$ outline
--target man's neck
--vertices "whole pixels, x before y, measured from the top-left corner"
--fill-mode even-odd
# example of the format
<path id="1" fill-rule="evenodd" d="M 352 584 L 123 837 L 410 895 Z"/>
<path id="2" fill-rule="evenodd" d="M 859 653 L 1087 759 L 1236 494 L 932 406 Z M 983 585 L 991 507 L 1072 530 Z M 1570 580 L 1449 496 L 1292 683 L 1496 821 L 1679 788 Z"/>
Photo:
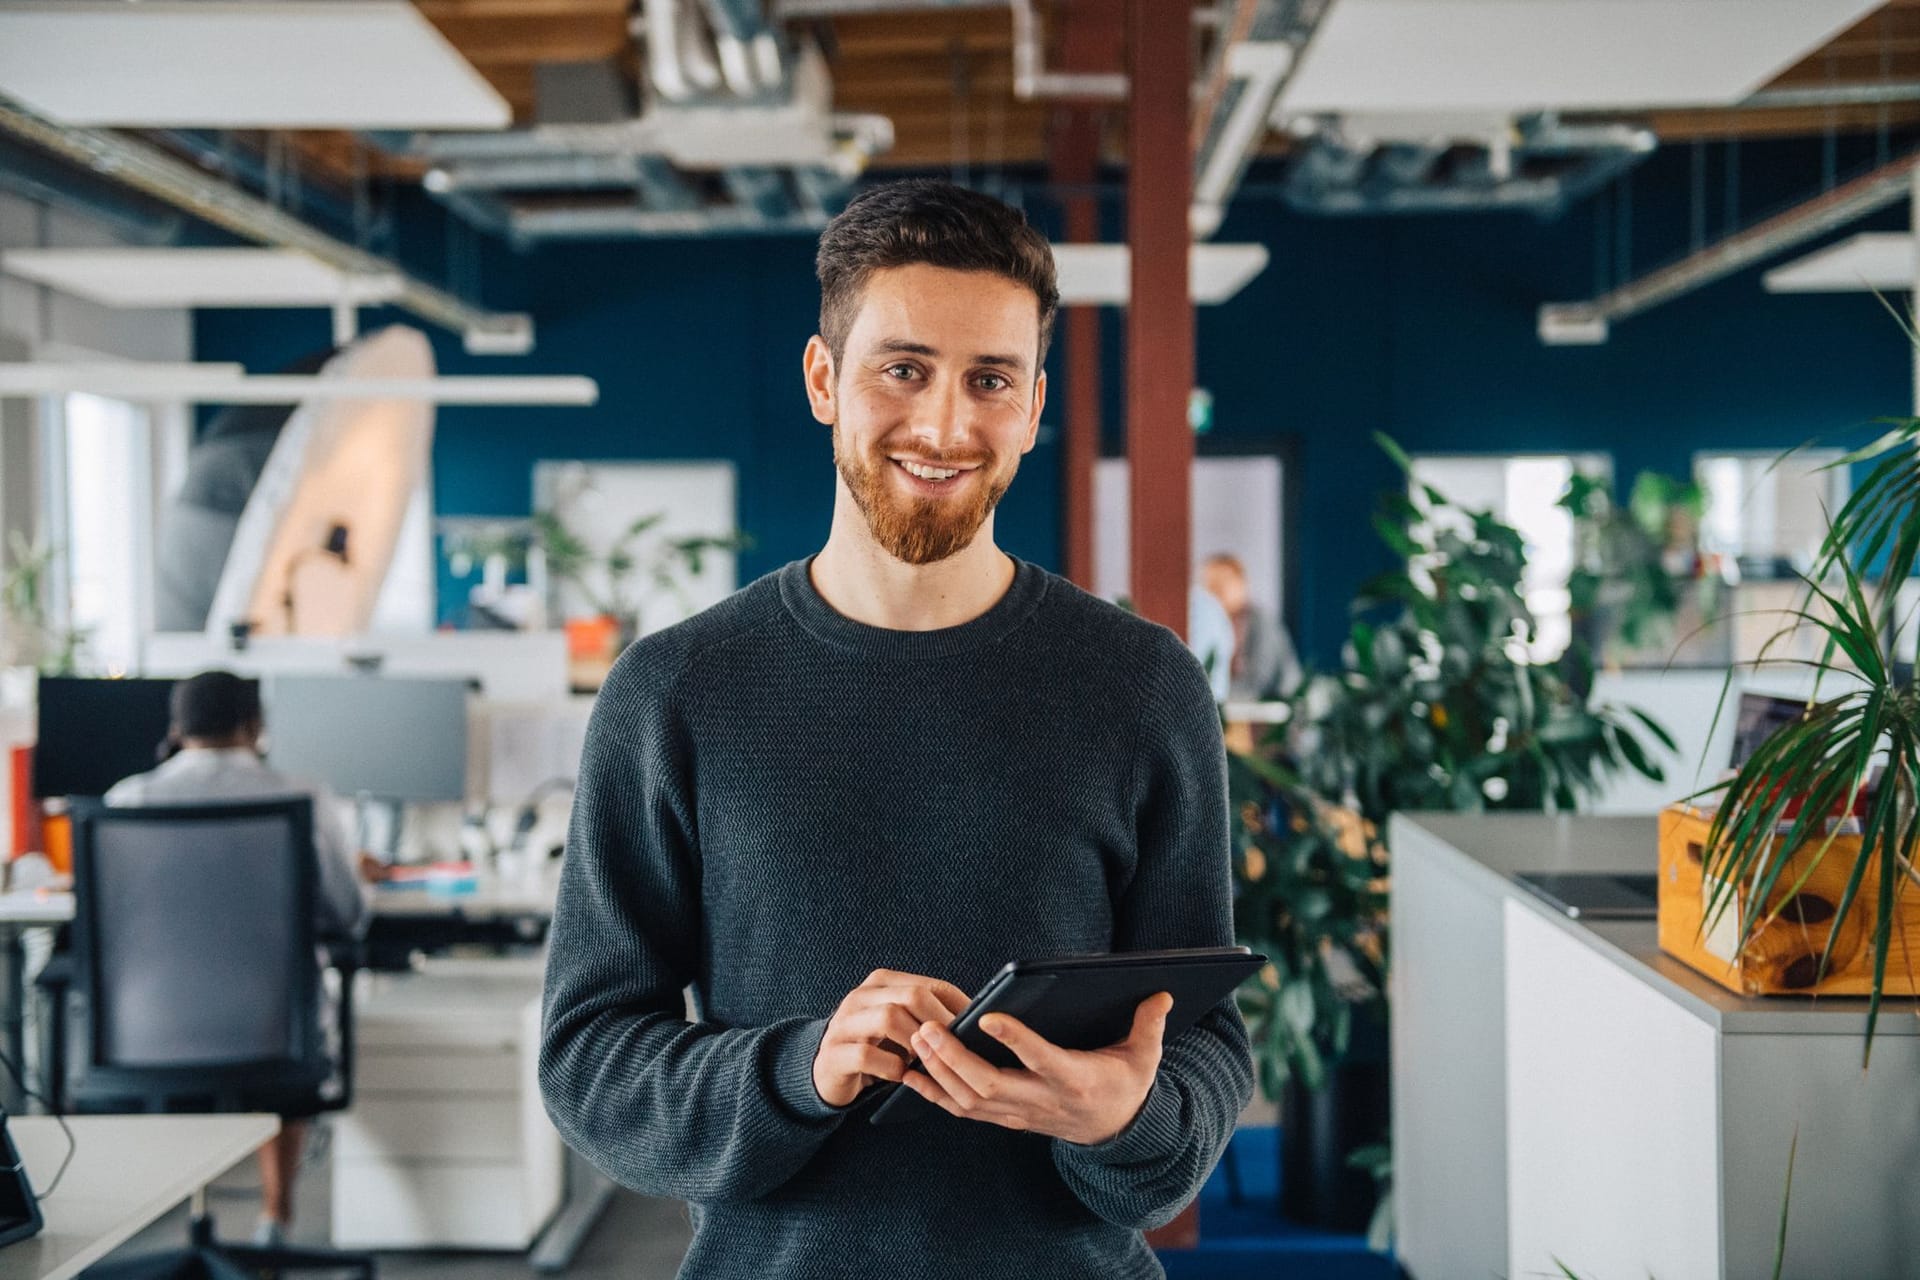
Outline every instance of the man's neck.
<path id="1" fill-rule="evenodd" d="M 991 515 L 968 547 L 944 560 L 928 565 L 907 565 L 876 544 L 863 517 L 848 496 L 836 503 L 832 532 L 826 545 L 811 565 L 811 581 L 824 600 L 838 613 L 862 624 L 899 631 L 930 631 L 963 624 L 988 612 L 1005 594 L 1014 580 L 1014 562 L 993 543 Z"/>

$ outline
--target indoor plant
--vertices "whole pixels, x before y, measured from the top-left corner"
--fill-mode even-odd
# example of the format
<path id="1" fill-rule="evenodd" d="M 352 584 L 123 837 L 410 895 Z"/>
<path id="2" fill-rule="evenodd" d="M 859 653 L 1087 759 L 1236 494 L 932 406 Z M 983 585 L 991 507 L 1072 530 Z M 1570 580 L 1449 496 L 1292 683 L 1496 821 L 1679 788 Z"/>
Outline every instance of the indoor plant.
<path id="1" fill-rule="evenodd" d="M 1613 502 L 1608 480 L 1575 471 L 1559 504 L 1574 520 L 1574 562 L 1568 581 L 1573 644 L 1564 666 L 1575 681 L 1587 678 L 1586 667 L 1635 654 L 1664 661 L 1675 637 L 1677 617 L 1690 602 L 1704 623 L 1711 620 L 1717 604 L 1717 584 L 1698 548 L 1698 528 L 1707 504 L 1701 486 L 1652 471 L 1636 475 L 1626 505 Z"/>
<path id="2" fill-rule="evenodd" d="M 1288 1106 L 1289 1181 L 1305 1200 L 1364 1206 L 1368 1175 L 1343 1168 L 1347 1149 L 1378 1140 L 1385 1130 L 1385 974 L 1388 963 L 1386 829 L 1391 813 L 1417 810 L 1572 809 L 1622 767 L 1660 778 L 1639 733 L 1671 746 L 1667 733 L 1642 713 L 1592 705 L 1553 666 L 1528 656 L 1534 623 L 1522 594 L 1525 549 L 1518 533 L 1486 512 L 1462 512 L 1431 486 L 1415 485 L 1413 494 L 1387 494 L 1374 527 L 1405 565 L 1365 584 L 1354 604 L 1355 619 L 1338 670 L 1312 675 L 1292 696 L 1288 721 L 1270 733 L 1255 755 L 1235 757 L 1230 772 L 1235 824 L 1236 922 L 1240 940 L 1272 957 L 1272 968 L 1243 989 L 1242 1001 L 1265 1091 Z M 1355 1121 L 1339 1142 L 1300 1131 L 1315 1118 L 1342 1115 Z M 1331 1155 L 1317 1171 L 1296 1163 L 1303 1149 Z M 1337 1096 L 1350 1088 L 1376 1092 L 1371 1108 Z M 1411 477 L 1411 463 L 1391 440 L 1378 441 Z M 1326 1178 L 1344 1185 L 1327 1195 L 1301 1185 Z"/>
<path id="3" fill-rule="evenodd" d="M 534 540 L 544 553 L 547 573 L 554 583 L 570 583 L 593 610 L 616 625 L 622 647 L 640 634 L 640 591 L 657 590 L 671 594 L 691 612 L 693 606 L 686 592 L 686 580 L 699 574 L 708 553 L 741 551 L 751 545 L 751 538 L 737 531 L 720 535 L 670 537 L 654 533 L 666 516 L 662 513 L 644 515 L 631 522 L 603 552 L 597 552 L 586 539 L 568 527 L 559 509 L 537 510 L 532 517 Z"/>
<path id="4" fill-rule="evenodd" d="M 1824 980 L 1841 937 L 1864 930 L 1872 978 L 1862 1065 L 1869 1058 L 1890 956 L 1904 939 L 1896 937 L 1896 908 L 1915 875 L 1912 852 L 1920 819 L 1920 700 L 1911 665 L 1893 656 L 1911 646 L 1910 621 L 1898 612 L 1897 591 L 1912 578 L 1920 544 L 1920 419 L 1901 419 L 1879 439 L 1828 466 L 1873 465 L 1862 483 L 1834 517 L 1806 583 L 1805 601 L 1754 664 L 1811 668 L 1816 682 L 1803 717 L 1767 737 L 1730 779 L 1695 794 L 1720 796 L 1701 852 L 1706 891 L 1706 929 L 1735 909 L 1735 952 L 1745 954 L 1765 928 L 1786 917 L 1820 950 L 1812 981 Z M 1828 858 L 1851 858 L 1838 899 L 1809 910 L 1799 891 Z M 1771 645 L 1807 627 L 1823 642 L 1818 657 L 1770 657 Z M 1835 843 L 1836 815 L 1858 815 L 1858 842 Z M 1848 687 L 1822 698 L 1819 683 L 1838 675 Z"/>

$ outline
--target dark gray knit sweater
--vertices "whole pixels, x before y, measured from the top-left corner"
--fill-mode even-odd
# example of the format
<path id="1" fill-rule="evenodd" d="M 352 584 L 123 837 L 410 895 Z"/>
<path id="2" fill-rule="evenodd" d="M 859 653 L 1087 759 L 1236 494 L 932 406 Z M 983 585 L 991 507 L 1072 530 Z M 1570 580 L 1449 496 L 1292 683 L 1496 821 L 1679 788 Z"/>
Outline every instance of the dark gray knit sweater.
<path id="1" fill-rule="evenodd" d="M 1140 1231 L 1168 1220 L 1191 1199 L 1218 1158 L 1252 1089 L 1247 1033 L 1230 1000 L 1167 1045 L 1157 1080 L 1135 1122 L 1103 1146 L 1080 1146 L 932 1111 L 908 1125 L 870 1126 L 865 1106 L 836 1111 L 816 1095 L 810 1069 L 827 1020 L 843 997 L 879 967 L 945 978 L 971 993 L 1008 959 L 1231 943 L 1225 764 L 1216 712 L 1201 668 L 1172 635 L 1023 562 L 1007 595 L 977 620 L 931 633 L 879 630 L 836 614 L 797 561 L 683 624 L 645 638 L 624 653 L 601 692 L 587 737 L 551 942 L 539 1076 L 548 1110 L 567 1141 L 624 1186 L 690 1201 L 695 1232 L 682 1277 L 1111 1280 L 1162 1275 Z M 692 984 L 700 1020 L 686 1021 L 681 990 Z"/>

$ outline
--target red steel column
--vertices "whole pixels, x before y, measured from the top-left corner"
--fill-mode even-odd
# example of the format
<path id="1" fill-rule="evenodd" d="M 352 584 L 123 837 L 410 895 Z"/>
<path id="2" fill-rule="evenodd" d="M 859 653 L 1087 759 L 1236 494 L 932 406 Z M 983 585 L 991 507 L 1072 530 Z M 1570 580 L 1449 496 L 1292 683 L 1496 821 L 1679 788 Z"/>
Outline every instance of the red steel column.
<path id="1" fill-rule="evenodd" d="M 1129 69 L 1127 209 L 1131 265 L 1131 296 L 1127 316 L 1127 439 L 1131 495 L 1131 593 L 1137 612 L 1185 637 L 1192 553 L 1190 504 L 1193 440 L 1186 413 L 1194 375 L 1194 322 L 1188 282 L 1189 215 L 1192 163 L 1189 138 L 1191 9 L 1187 0 L 1129 0 Z"/>
<path id="2" fill-rule="evenodd" d="M 1091 592 L 1095 585 L 1093 506 L 1094 473 L 1100 447 L 1100 310 L 1095 306 L 1064 307 L 1065 387 L 1065 432 L 1062 457 L 1063 487 L 1063 545 L 1065 574 L 1075 584 Z M 1098 127 L 1089 110 L 1078 107 L 1064 112 L 1053 141 L 1053 175 L 1062 186 L 1090 188 L 1097 175 Z M 1098 203 L 1092 194 L 1069 194 L 1064 201 L 1066 240 L 1075 244 L 1098 241 Z"/>

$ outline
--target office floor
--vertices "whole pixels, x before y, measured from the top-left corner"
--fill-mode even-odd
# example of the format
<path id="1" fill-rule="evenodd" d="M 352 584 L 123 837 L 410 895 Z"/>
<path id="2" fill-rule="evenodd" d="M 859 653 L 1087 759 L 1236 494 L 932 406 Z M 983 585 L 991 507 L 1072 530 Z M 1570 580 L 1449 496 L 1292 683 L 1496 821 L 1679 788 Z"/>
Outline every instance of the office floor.
<path id="1" fill-rule="evenodd" d="M 1170 1280 L 1263 1280 L 1280 1275 L 1292 1280 L 1391 1280 L 1396 1271 L 1391 1262 L 1367 1251 L 1360 1238 L 1327 1234 L 1284 1223 L 1273 1210 L 1278 1181 L 1273 1130 L 1264 1126 L 1243 1131 L 1236 1138 L 1246 1198 L 1239 1207 L 1227 1203 L 1222 1177 L 1217 1173 L 1202 1194 L 1202 1248 L 1163 1255 Z M 620 1193 L 578 1253 L 570 1276 L 583 1280 L 672 1280 L 691 1234 L 682 1204 Z M 396 1253 L 380 1255 L 379 1272 L 383 1280 L 529 1280 L 534 1274 L 523 1256 L 476 1253 Z M 257 1215 L 257 1175 L 250 1162 L 215 1183 L 210 1200 L 220 1237 L 245 1241 Z M 303 1172 L 299 1187 L 295 1242 L 324 1244 L 330 1207 L 329 1174 L 323 1145 Z M 185 1238 L 186 1213 L 180 1208 L 125 1245 L 122 1254 L 174 1248 Z"/>

